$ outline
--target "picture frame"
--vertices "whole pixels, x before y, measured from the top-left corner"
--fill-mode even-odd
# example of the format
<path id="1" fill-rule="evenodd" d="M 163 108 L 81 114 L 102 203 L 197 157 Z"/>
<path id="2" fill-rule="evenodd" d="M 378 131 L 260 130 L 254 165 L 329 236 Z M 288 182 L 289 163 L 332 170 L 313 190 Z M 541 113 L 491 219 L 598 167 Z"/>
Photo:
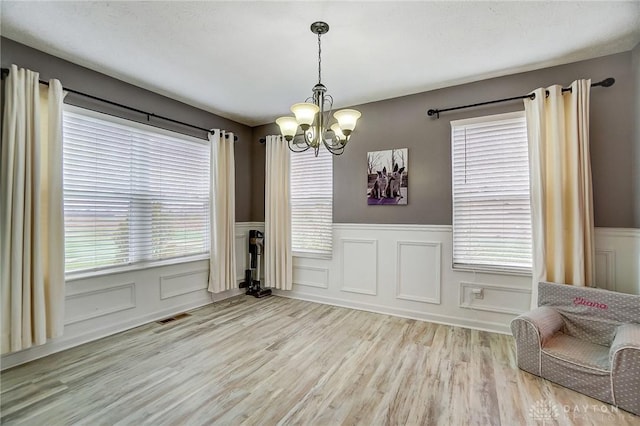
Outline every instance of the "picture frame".
<path id="1" fill-rule="evenodd" d="M 408 148 L 396 148 L 382 151 L 373 151 L 367 153 L 367 192 L 366 196 L 368 205 L 408 205 Z"/>

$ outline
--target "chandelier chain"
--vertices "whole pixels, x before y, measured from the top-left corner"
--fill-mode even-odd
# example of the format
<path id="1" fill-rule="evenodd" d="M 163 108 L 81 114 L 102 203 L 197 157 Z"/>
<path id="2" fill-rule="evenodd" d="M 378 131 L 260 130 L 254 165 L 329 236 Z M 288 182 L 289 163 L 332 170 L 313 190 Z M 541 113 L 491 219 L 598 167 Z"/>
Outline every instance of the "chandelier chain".
<path id="1" fill-rule="evenodd" d="M 321 34 L 318 34 L 318 83 L 321 84 Z"/>

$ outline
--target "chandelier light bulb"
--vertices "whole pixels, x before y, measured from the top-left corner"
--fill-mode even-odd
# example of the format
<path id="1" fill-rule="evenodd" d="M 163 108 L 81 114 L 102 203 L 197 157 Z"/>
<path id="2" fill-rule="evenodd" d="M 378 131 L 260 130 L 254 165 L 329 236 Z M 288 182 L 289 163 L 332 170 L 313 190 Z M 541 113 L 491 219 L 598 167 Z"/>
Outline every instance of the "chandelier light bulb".
<path id="1" fill-rule="evenodd" d="M 282 134 L 287 141 L 291 141 L 296 134 L 298 127 L 298 123 L 294 117 L 281 117 L 276 119 L 276 123 L 280 128 Z"/>
<path id="2" fill-rule="evenodd" d="M 351 109 L 344 109 L 334 113 L 334 117 L 338 122 L 340 128 L 345 136 L 349 136 L 355 128 L 357 120 L 361 117 L 361 113 L 359 111 Z"/>
<path id="3" fill-rule="evenodd" d="M 331 129 L 339 140 L 346 140 L 346 136 L 344 135 L 340 126 L 338 123 L 334 123 L 331 127 Z"/>
<path id="4" fill-rule="evenodd" d="M 294 113 L 297 123 L 299 124 L 303 131 L 308 129 L 313 123 L 316 115 L 320 110 L 319 106 L 312 103 L 304 102 L 306 103 L 297 103 L 292 106 L 290 110 Z"/>

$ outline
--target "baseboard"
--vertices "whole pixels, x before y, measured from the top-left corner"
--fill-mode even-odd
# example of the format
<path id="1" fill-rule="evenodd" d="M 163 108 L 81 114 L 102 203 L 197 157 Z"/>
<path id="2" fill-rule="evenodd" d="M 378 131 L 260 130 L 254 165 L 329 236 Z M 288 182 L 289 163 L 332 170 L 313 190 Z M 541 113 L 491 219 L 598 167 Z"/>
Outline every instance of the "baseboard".
<path id="1" fill-rule="evenodd" d="M 370 312 L 390 315 L 399 317 L 431 322 L 439 324 L 497 333 L 501 334 L 512 335 L 508 324 L 499 323 L 445 315 L 423 312 L 399 308 L 333 298 L 309 294 L 293 290 L 289 291 L 275 290 L 274 288 L 273 293 L 278 296 L 318 303 Z"/>

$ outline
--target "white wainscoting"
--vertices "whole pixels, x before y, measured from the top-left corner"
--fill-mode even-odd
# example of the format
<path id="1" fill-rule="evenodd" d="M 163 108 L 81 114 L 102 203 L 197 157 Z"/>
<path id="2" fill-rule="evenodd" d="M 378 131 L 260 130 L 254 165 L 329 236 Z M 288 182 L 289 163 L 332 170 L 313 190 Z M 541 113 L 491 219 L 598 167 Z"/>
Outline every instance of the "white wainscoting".
<path id="1" fill-rule="evenodd" d="M 452 270 L 451 265 L 451 226 L 421 225 L 334 224 L 334 251 L 332 259 L 295 258 L 293 272 L 294 290 L 290 292 L 276 291 L 279 295 L 352 308 L 472 328 L 508 333 L 510 320 L 529 306 L 531 278 L 527 277 Z M 15 353 L 2 356 L 1 369 L 7 368 L 103 337 L 242 293 L 243 289 L 235 289 L 222 294 L 212 295 L 207 292 L 208 260 L 199 261 L 128 271 L 71 281 L 67 285 L 64 336 L 46 344 Z M 596 274 L 600 287 L 640 295 L 640 229 L 596 228 Z M 264 223 L 246 222 L 236 224 L 237 279 L 241 282 L 248 264 L 248 234 L 250 229 L 264 230 Z M 475 298 L 474 290 L 482 289 L 482 298 Z M 345 287 L 362 291 L 345 291 Z"/>
<path id="2" fill-rule="evenodd" d="M 238 229 L 238 226 L 236 229 L 235 241 L 236 263 L 236 280 L 240 282 L 244 281 L 244 274 L 249 262 L 248 255 L 248 247 L 249 229 Z"/>
<path id="3" fill-rule="evenodd" d="M 522 275 L 454 270 L 452 266 L 452 238 L 450 226 L 374 224 L 334 224 L 333 243 L 334 250 L 332 259 L 294 258 L 294 287 L 292 291 L 275 291 L 278 295 L 346 307 L 508 334 L 511 318 L 529 309 L 531 293 L 531 277 Z M 640 229 L 625 229 L 596 228 L 596 273 L 599 287 L 630 293 L 640 294 Z"/>
<path id="4" fill-rule="evenodd" d="M 595 228 L 596 281 L 599 287 L 630 294 L 640 294 L 640 229 L 614 228 Z"/>
<path id="5" fill-rule="evenodd" d="M 116 273 L 69 281 L 66 288 L 65 325 L 64 335 L 45 344 L 22 351 L 2 356 L 0 368 L 4 369 L 153 321 L 158 320 L 220 300 L 244 293 L 242 289 L 234 289 L 224 293 L 213 295 L 207 291 L 209 266 L 208 259 L 189 262 L 124 271 Z M 237 278 L 240 283 L 244 278 L 244 271 L 248 265 L 248 234 L 250 229 L 264 230 L 264 223 L 245 222 L 236 224 L 236 246 Z"/>

